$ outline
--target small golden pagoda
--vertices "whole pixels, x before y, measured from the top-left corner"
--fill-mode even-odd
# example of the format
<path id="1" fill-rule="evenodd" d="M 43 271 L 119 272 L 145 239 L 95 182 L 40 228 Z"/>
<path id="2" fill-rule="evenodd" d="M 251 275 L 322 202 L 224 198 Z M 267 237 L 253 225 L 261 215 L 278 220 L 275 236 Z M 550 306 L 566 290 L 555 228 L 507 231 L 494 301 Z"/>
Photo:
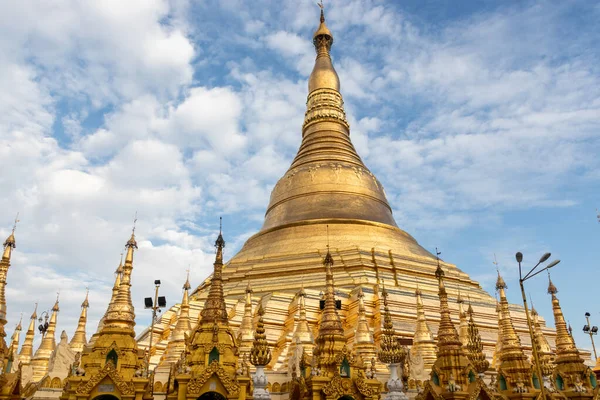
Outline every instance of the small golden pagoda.
<path id="1" fill-rule="evenodd" d="M 317 400 L 336 400 L 347 395 L 356 400 L 375 399 L 379 396 L 380 382 L 374 379 L 366 379 L 363 360 L 347 347 L 341 320 L 337 308 L 337 303 L 335 297 L 335 288 L 332 269 L 334 261 L 328 247 L 323 263 L 325 270 L 325 282 L 326 282 L 318 334 L 316 338 L 311 365 L 308 369 L 301 366 L 300 375 L 295 374 L 292 387 L 296 389 L 291 391 L 290 399 L 296 400 L 302 398 Z M 326 28 L 320 27 L 319 31 L 325 32 Z M 321 17 L 322 26 L 325 18 Z"/>
<path id="2" fill-rule="evenodd" d="M 5 369 L 6 372 L 14 372 L 18 369 L 19 361 L 19 357 L 18 353 L 20 340 L 20 335 L 22 328 L 22 314 L 21 319 L 15 328 L 11 337 L 11 343 L 8 350 L 9 354 L 8 358 L 8 362 Z"/>
<path id="3" fill-rule="evenodd" d="M 81 305 L 81 311 L 76 330 L 69 344 L 70 348 L 75 352 L 81 352 L 87 343 L 86 331 L 87 315 L 87 310 L 89 307 L 89 289 L 86 293 L 85 299 Z"/>
<path id="4" fill-rule="evenodd" d="M 0 263 L 0 400 L 14 400 L 21 399 L 21 369 L 18 365 L 16 372 L 11 372 L 14 368 L 14 355 L 17 351 L 14 344 L 14 334 L 12 343 L 9 347 L 6 342 L 6 335 L 5 326 L 7 322 L 6 317 L 7 310 L 5 292 L 12 251 L 16 247 L 16 243 L 14 234 L 17 220 L 10 234 L 3 244 L 4 249 Z"/>
<path id="5" fill-rule="evenodd" d="M 404 385 L 402 377 L 404 371 L 397 370 L 404 368 L 405 362 L 408 355 L 408 351 L 405 346 L 401 346 L 396 335 L 388 305 L 388 294 L 383 285 L 384 319 L 380 343 L 380 348 L 378 353 L 378 357 L 380 361 L 388 366 L 390 372 L 390 376 L 386 384 L 387 393 L 385 397 L 386 400 L 407 400 L 408 398 L 404 391 Z"/>
<path id="6" fill-rule="evenodd" d="M 496 286 L 500 299 L 500 334 L 502 342 L 499 357 L 500 364 L 498 368 L 498 378 L 497 383 L 499 392 L 512 400 L 513 399 L 533 399 L 539 395 L 541 380 L 536 378 L 535 384 L 531 364 L 524 353 L 520 339 L 515 330 L 510 313 L 505 291 L 507 286 L 499 271 Z"/>
<path id="7" fill-rule="evenodd" d="M 554 369 L 554 360 L 555 356 L 542 330 L 538 314 L 534 307 L 532 307 L 531 313 L 533 320 L 532 322 L 534 330 L 534 336 L 535 346 L 537 347 L 538 355 L 540 362 L 541 372 L 545 381 L 547 377 L 551 376 Z M 534 362 L 533 355 L 531 361 Z"/>
<path id="8" fill-rule="evenodd" d="M 115 303 L 117 299 L 119 292 L 123 275 L 123 271 L 122 254 L 121 255 L 121 260 L 118 267 L 115 271 L 115 279 L 109 304 L 105 313 L 98 323 L 97 330 L 92 336 L 87 346 L 91 348 L 94 344 L 97 338 L 100 334 L 104 325 L 105 320 L 109 309 L 111 309 Z"/>
<path id="9" fill-rule="evenodd" d="M 410 351 L 410 358 L 416 363 L 423 365 L 422 372 L 414 376 L 418 381 L 422 381 L 426 380 L 436 359 L 437 348 L 433 334 L 427 322 L 422 297 L 422 292 L 418 285 L 415 291 L 416 303 L 416 309 L 417 317 L 415 330 Z"/>
<path id="10" fill-rule="evenodd" d="M 249 384 L 249 379 L 246 372 L 237 377 L 238 359 L 238 347 L 234 333 L 228 322 L 228 316 L 223 293 L 222 278 L 224 240 L 221 231 L 215 243 L 216 253 L 213 273 L 210 284 L 210 290 L 200 315 L 200 320 L 189 336 L 186 335 L 186 348 L 179 363 L 176 367 L 168 384 L 167 399 L 194 399 L 206 397 L 212 399 L 245 399 Z"/>
<path id="11" fill-rule="evenodd" d="M 47 373 L 50 359 L 56 347 L 56 343 L 55 334 L 59 309 L 59 300 L 58 296 L 54 305 L 51 309 L 52 313 L 50 317 L 48 326 L 43 336 L 40 346 L 36 351 L 30 363 L 31 373 L 31 378 L 30 382 L 39 382 Z"/>
<path id="12" fill-rule="evenodd" d="M 480 378 L 483 378 L 484 374 L 488 371 L 490 364 L 483 352 L 483 346 L 478 328 L 473 317 L 474 311 L 470 303 L 467 312 L 469 317 L 468 324 L 467 341 L 466 348 L 467 356 Z"/>
<path id="13" fill-rule="evenodd" d="M 460 290 L 458 290 L 458 294 L 457 301 L 459 308 L 459 316 L 460 322 L 458 332 L 461 343 L 465 346 L 468 344 L 469 336 L 469 325 L 467 312 L 464 308 L 464 300 L 461 295 Z"/>
<path id="14" fill-rule="evenodd" d="M 10 234 L 3 244 L 4 251 L 0 263 L 0 374 L 4 372 L 11 372 L 6 370 L 9 363 L 9 347 L 6 342 L 6 335 L 5 326 L 7 322 L 6 317 L 7 308 L 5 292 L 6 288 L 7 278 L 8 271 L 10 267 L 10 262 L 12 251 L 16 246 L 16 243 L 14 233 L 16 226 L 15 222 L 15 226 Z"/>
<path id="15" fill-rule="evenodd" d="M 252 394 L 254 400 L 270 400 L 271 398 L 267 385 L 268 385 L 268 380 L 264 370 L 265 366 L 269 364 L 271 360 L 271 352 L 268 345 L 266 337 L 263 318 L 265 313 L 261 303 L 259 303 L 258 316 L 258 320 L 254 336 L 253 344 L 250 353 L 250 363 L 256 367 L 256 370 L 252 380 L 253 382 L 253 390 Z"/>
<path id="16" fill-rule="evenodd" d="M 474 324 L 468 326 L 468 341 L 470 345 L 465 348 L 451 319 L 447 292 L 444 283 L 444 272 L 439 264 L 436 273 L 439 284 L 438 294 L 440 303 L 440 323 L 437 335 L 437 344 L 438 348 L 437 357 L 432 369 L 431 378 L 425 383 L 423 392 L 417 395 L 417 400 L 460 399 L 492 399 L 501 397 L 492 392 L 484 382 L 481 376 L 487 368 L 487 362 L 481 351 L 479 334 Z M 477 361 L 478 368 L 474 367 L 471 360 Z"/>
<path id="17" fill-rule="evenodd" d="M 189 282 L 189 271 L 183 287 L 183 296 L 176 324 L 173 330 L 170 332 L 168 344 L 155 371 L 154 378 L 154 394 L 167 392 L 169 376 L 173 366 L 181 360 L 182 356 L 186 349 L 186 338 L 190 333 L 192 329 L 189 313 L 189 290 L 191 286 Z"/>
<path id="18" fill-rule="evenodd" d="M 35 336 L 35 332 L 37 317 L 37 309 L 38 305 L 36 302 L 34 310 L 30 318 L 30 322 L 27 330 L 25 338 L 20 350 L 18 358 L 18 364 L 22 364 L 22 368 L 26 368 L 30 363 L 33 356 L 33 344 Z"/>
<path id="19" fill-rule="evenodd" d="M 130 292 L 134 253 L 137 248 L 134 231 L 126 245 L 127 252 L 122 270 L 122 277 L 117 278 L 119 282 L 118 291 L 112 297 L 102 321 L 101 326 L 94 339 L 84 348 L 80 361 L 75 363 L 72 368 L 73 372 L 68 378 L 63 393 L 60 398 L 64 400 L 77 400 L 92 399 L 102 395 L 111 395 L 121 399 L 142 400 L 150 386 L 150 378 L 147 374 L 145 353 L 139 349 L 135 337 L 135 315 Z"/>
<path id="20" fill-rule="evenodd" d="M 253 324 L 252 299 L 252 294 L 253 292 L 249 282 L 245 291 L 244 312 L 239 330 L 238 336 L 237 336 L 239 347 L 240 355 L 249 354 L 253 344 L 254 335 Z"/>
<path id="21" fill-rule="evenodd" d="M 365 296 L 362 286 L 359 286 L 356 296 L 358 301 L 358 313 L 350 313 L 350 316 L 357 314 L 357 320 L 350 322 L 356 327 L 354 337 L 353 349 L 358 356 L 366 363 L 376 359 L 377 353 L 373 334 L 366 316 L 366 310 L 364 298 Z"/>
<path id="22" fill-rule="evenodd" d="M 548 273 L 549 284 L 548 292 L 551 296 L 557 336 L 556 337 L 556 349 L 554 362 L 555 366 L 552 377 L 556 387 L 563 395 L 570 399 L 590 399 L 594 397 L 594 393 L 596 379 L 591 369 L 585 365 L 574 342 L 573 338 L 569 333 L 559 301 L 556 295 L 558 291 L 556 287 L 552 282 Z"/>

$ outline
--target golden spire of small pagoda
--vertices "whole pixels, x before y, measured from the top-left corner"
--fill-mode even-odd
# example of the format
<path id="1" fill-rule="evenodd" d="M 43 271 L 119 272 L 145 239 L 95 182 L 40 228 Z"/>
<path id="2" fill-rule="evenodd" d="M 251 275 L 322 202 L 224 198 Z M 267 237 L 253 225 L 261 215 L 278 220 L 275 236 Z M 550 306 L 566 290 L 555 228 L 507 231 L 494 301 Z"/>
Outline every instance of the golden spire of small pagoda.
<path id="1" fill-rule="evenodd" d="M 243 353 L 247 353 L 250 351 L 254 337 L 253 321 L 252 304 L 252 294 L 253 292 L 249 282 L 245 291 L 245 295 L 244 312 L 239 330 L 238 337 L 240 345 L 240 351 Z"/>
<path id="2" fill-rule="evenodd" d="M 2 259 L 0 261 L 0 357 L 4 358 L 7 356 L 8 350 L 5 339 L 6 335 L 5 326 L 7 322 L 6 318 L 7 312 L 7 307 L 5 294 L 8 270 L 9 270 L 12 251 L 16 246 L 16 243 L 14 234 L 18 220 L 18 213 L 11 232 L 11 233 L 3 244 L 4 248 Z"/>
<path id="3" fill-rule="evenodd" d="M 377 355 L 373 334 L 369 326 L 366 316 L 366 312 L 364 300 L 365 296 L 361 285 L 359 288 L 357 295 L 358 301 L 358 312 L 357 325 L 355 333 L 353 350 L 365 361 L 368 361 L 372 359 Z"/>
<path id="4" fill-rule="evenodd" d="M 460 321 L 459 328 L 459 337 L 464 347 L 468 344 L 469 337 L 468 328 L 469 330 L 469 325 L 467 313 L 464 308 L 464 300 L 461 295 L 460 289 L 458 289 L 457 301 L 459 308 L 459 317 Z"/>
<path id="5" fill-rule="evenodd" d="M 111 330 L 114 328 L 119 328 L 128 331 L 135 336 L 134 330 L 135 322 L 135 313 L 131 298 L 131 275 L 133 268 L 134 251 L 138 248 L 135 236 L 135 224 L 136 220 L 134 220 L 134 225 L 130 238 L 125 245 L 126 249 L 125 263 L 122 266 L 122 272 L 115 280 L 115 284 L 119 284 L 115 297 L 114 292 L 104 317 L 103 325 L 100 329 L 100 335 L 106 330 Z"/>
<path id="6" fill-rule="evenodd" d="M 336 306 L 334 282 L 332 270 L 334 262 L 328 246 L 326 255 L 323 261 L 326 275 L 326 286 L 324 296 L 324 306 L 321 317 L 318 334 L 315 340 L 315 346 L 314 353 L 318 358 L 318 365 L 323 374 L 331 376 L 337 372 L 336 357 L 344 348 L 346 342 L 342 325 Z"/>
<path id="7" fill-rule="evenodd" d="M 31 361 L 33 372 L 32 379 L 33 383 L 38 381 L 48 372 L 49 362 L 51 356 L 56 347 L 55 334 L 57 321 L 57 317 L 59 310 L 59 294 L 57 293 L 56 301 L 51 310 L 52 312 L 47 329 L 42 339 L 40 346 L 36 351 Z"/>
<path id="8" fill-rule="evenodd" d="M 542 330 L 538 314 L 532 303 L 531 316 L 532 314 L 533 321 L 535 345 L 537 346 L 538 352 L 538 356 L 540 360 L 541 367 L 542 373 L 545 377 L 551 375 L 554 368 L 554 354 Z"/>
<path id="9" fill-rule="evenodd" d="M 496 286 L 500 299 L 499 303 L 501 316 L 500 325 L 502 344 L 502 349 L 500 355 L 500 362 L 499 371 L 506 382 L 508 391 L 520 391 L 533 389 L 532 374 L 531 364 L 524 353 L 519 336 L 516 333 L 509 310 L 509 304 L 506 295 L 505 290 L 507 286 L 499 271 Z"/>
<path id="10" fill-rule="evenodd" d="M 92 336 L 88 344 L 91 346 L 94 344 L 103 327 L 105 322 L 106 314 L 110 308 L 114 306 L 116 300 L 119 292 L 123 271 L 123 254 L 122 252 L 119 265 L 115 271 L 115 280 L 113 285 L 111 298 L 107 307 L 107 309 L 102 317 L 99 321 L 96 331 Z"/>
<path id="11" fill-rule="evenodd" d="M 30 318 L 30 322 L 26 334 L 24 341 L 19 354 L 19 361 L 24 364 L 28 364 L 31 360 L 33 356 L 33 344 L 34 340 L 37 317 L 37 311 L 38 303 L 35 303 L 35 307 L 33 312 Z"/>
<path id="12" fill-rule="evenodd" d="M 20 338 L 20 333 L 22 330 L 22 312 L 21 317 L 18 324 L 16 326 L 11 337 L 11 343 L 9 349 L 8 357 L 12 364 L 11 371 L 6 372 L 11 372 L 15 371 L 18 367 L 18 360 L 19 356 L 18 353 Z"/>
<path id="13" fill-rule="evenodd" d="M 437 336 L 437 341 L 438 351 L 436 360 L 433 368 L 434 372 L 438 374 L 439 386 L 446 388 L 452 392 L 459 388 L 466 388 L 469 382 L 468 372 L 473 368 L 465 352 L 456 329 L 451 319 L 451 314 L 448 302 L 448 297 L 444 282 L 444 277 L 445 273 L 441 267 L 439 256 L 441 254 L 436 248 L 437 267 L 435 274 L 438 280 L 438 295 L 440 303 L 440 321 Z"/>
<path id="14" fill-rule="evenodd" d="M 224 298 L 222 277 L 223 261 L 223 249 L 225 246 L 225 242 L 222 235 L 222 224 L 215 244 L 216 252 L 213 275 L 212 274 L 211 283 L 208 295 L 201 313 L 200 323 L 213 323 L 220 322 L 228 325 L 228 317 Z"/>
<path id="15" fill-rule="evenodd" d="M 388 294 L 384 284 L 382 284 L 382 294 L 384 306 L 384 320 L 382 332 L 380 339 L 380 349 L 378 353 L 378 357 L 381 362 L 388 365 L 391 364 L 403 364 L 407 353 L 406 348 L 400 345 L 397 339 L 388 304 Z"/>
<path id="16" fill-rule="evenodd" d="M 81 393 L 88 393 L 93 390 L 101 390 L 96 388 L 106 376 L 110 376 L 116 387 L 122 388 L 121 393 L 127 392 L 140 394 L 142 398 L 146 399 L 149 393 L 151 374 L 146 369 L 148 358 L 138 345 L 135 336 L 135 312 L 131 297 L 131 277 L 134 265 L 134 253 L 138 247 L 135 236 L 136 214 L 131 235 L 125 246 L 126 250 L 125 260 L 120 271 L 117 272 L 116 281 L 118 288 L 107 308 L 102 325 L 81 354 L 80 367 L 86 372 L 82 375 L 77 373 L 69 376 L 68 381 L 63 390 L 63 397 L 73 399 Z"/>
<path id="17" fill-rule="evenodd" d="M 185 349 L 185 338 L 192 330 L 189 314 L 190 307 L 189 302 L 189 291 L 191 287 L 189 280 L 189 271 L 188 269 L 186 280 L 183 286 L 183 296 L 176 325 L 174 329 L 171 332 L 167 347 L 165 350 L 163 360 L 167 363 L 177 362 L 180 358 L 182 353 Z"/>
<path id="18" fill-rule="evenodd" d="M 474 312 L 470 303 L 467 312 L 469 316 L 468 327 L 468 341 L 466 347 L 467 351 L 467 355 L 471 363 L 479 374 L 481 376 L 489 369 L 490 364 L 487 360 L 485 355 L 483 352 L 483 346 L 480 334 L 473 317 Z"/>
<path id="19" fill-rule="evenodd" d="M 556 345 L 554 362 L 556 366 L 553 375 L 554 377 L 561 376 L 564 386 L 561 390 L 575 390 L 578 376 L 587 391 L 593 390 L 588 378 L 590 374 L 590 368 L 585 365 L 576 346 L 573 338 L 569 333 L 565 319 L 557 296 L 558 290 L 552 281 L 548 270 L 548 292 L 552 298 L 552 302 L 556 333 L 555 345 Z"/>
<path id="20" fill-rule="evenodd" d="M 86 289 L 86 296 L 84 300 L 81 305 L 81 311 L 76 330 L 69 344 L 69 346 L 73 351 L 78 352 L 82 351 L 84 347 L 87 343 L 86 332 L 87 314 L 87 310 L 89 307 L 89 289 Z"/>
<path id="21" fill-rule="evenodd" d="M 418 354 L 423 360 L 423 364 L 426 371 L 430 371 L 436 358 L 437 348 L 432 332 L 427 323 L 422 297 L 422 293 L 417 282 L 417 287 L 415 291 L 416 303 L 416 310 L 417 316 L 414 336 L 413 339 L 413 345 L 410 350 L 411 356 L 416 357 Z"/>
<path id="22" fill-rule="evenodd" d="M 258 320 L 256 330 L 254 335 L 254 339 L 252 348 L 250 354 L 250 361 L 252 365 L 257 366 L 266 366 L 271 360 L 271 352 L 268 346 L 265 331 L 263 318 L 265 313 L 262 303 L 259 303 L 258 314 Z"/>
<path id="23" fill-rule="evenodd" d="M 301 346 L 305 354 L 312 357 L 314 344 L 314 337 L 307 320 L 305 305 L 306 293 L 303 286 L 303 284 L 297 294 L 298 308 L 298 320 L 296 321 L 292 338 L 288 352 L 289 356 L 296 355 L 297 350 L 297 346 Z"/>

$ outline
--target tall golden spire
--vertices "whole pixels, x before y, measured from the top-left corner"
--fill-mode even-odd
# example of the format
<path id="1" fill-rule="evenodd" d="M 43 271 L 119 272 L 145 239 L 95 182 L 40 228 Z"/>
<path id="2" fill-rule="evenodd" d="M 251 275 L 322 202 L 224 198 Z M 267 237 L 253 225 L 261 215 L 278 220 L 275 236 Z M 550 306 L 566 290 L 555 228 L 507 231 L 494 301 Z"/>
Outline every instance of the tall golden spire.
<path id="1" fill-rule="evenodd" d="M 18 213 L 11 233 L 3 244 L 4 248 L 2 258 L 0 261 L 0 357 L 6 362 L 5 358 L 8 357 L 8 348 L 5 339 L 6 335 L 5 326 L 7 322 L 6 317 L 7 313 L 7 309 L 5 293 L 8 271 L 10 266 L 10 262 L 12 250 L 16 247 L 16 243 L 14 234 L 18 220 Z"/>
<path id="2" fill-rule="evenodd" d="M 259 316 L 255 333 L 254 338 L 253 345 L 250 354 L 250 361 L 253 365 L 258 366 L 266 366 L 271 360 L 271 353 L 267 343 L 263 319 L 265 312 L 262 306 L 262 303 L 259 303 L 258 316 Z"/>
<path id="3" fill-rule="evenodd" d="M 87 310 L 89 307 L 89 302 L 88 298 L 89 294 L 89 290 L 87 290 L 85 298 L 81 305 L 81 311 L 77 327 L 75 332 L 70 342 L 69 346 L 73 351 L 78 352 L 82 351 L 84 347 L 87 343 L 86 332 L 87 314 Z"/>
<path id="4" fill-rule="evenodd" d="M 540 359 L 542 373 L 545 377 L 551 375 L 554 368 L 554 354 L 542 330 L 538 313 L 532 305 L 531 313 L 533 320 L 534 331 L 535 345 L 537 346 L 539 359 Z"/>
<path id="5" fill-rule="evenodd" d="M 436 358 L 437 348 L 432 332 L 427 323 L 422 297 L 422 293 L 417 283 L 417 289 L 415 290 L 417 318 L 413 340 L 413 345 L 410 350 L 411 357 L 416 358 L 421 357 L 423 360 L 424 369 L 428 372 L 430 371 Z"/>
<path id="6" fill-rule="evenodd" d="M 473 314 L 473 309 L 470 303 L 468 309 L 469 320 L 468 325 L 468 341 L 466 347 L 467 351 L 467 355 L 470 361 L 480 375 L 481 377 L 488 369 L 490 364 L 489 364 L 483 351 L 483 345 L 481 341 L 481 337 L 478 329 L 474 321 Z"/>
<path id="7" fill-rule="evenodd" d="M 345 339 L 342 324 L 336 307 L 334 283 L 332 269 L 334 262 L 328 247 L 326 255 L 323 261 L 326 274 L 326 289 L 324 295 L 324 299 L 325 303 L 321 317 L 318 334 L 315 340 L 315 345 L 314 353 L 318 358 L 319 367 L 324 374 L 331 376 L 336 373 L 336 357 L 342 350 L 345 346 Z"/>
<path id="8" fill-rule="evenodd" d="M 57 317 L 59 310 L 59 297 L 58 295 L 55 303 L 51 310 L 52 312 L 47 329 L 42 339 L 40 346 L 36 351 L 31 361 L 32 368 L 33 370 L 32 381 L 35 382 L 39 381 L 48 372 L 49 362 L 51 356 L 56 347 L 55 334 L 57 321 Z"/>
<path id="9" fill-rule="evenodd" d="M 221 228 L 218 237 L 215 243 L 216 253 L 213 275 L 211 279 L 211 283 L 209 293 L 201 313 L 201 323 L 220 322 L 228 325 L 228 319 L 225 301 L 223 291 L 222 273 L 223 265 L 223 249 L 225 246 Z"/>
<path id="10" fill-rule="evenodd" d="M 438 258 L 438 264 L 435 274 L 438 280 L 438 295 L 440 303 L 440 321 L 437 336 L 437 343 L 438 349 L 437 358 L 433 367 L 433 374 L 438 374 L 437 385 L 451 392 L 466 388 L 469 382 L 468 374 L 473 367 L 468 359 L 459 337 L 458 333 L 451 319 L 450 309 L 448 303 L 448 297 L 444 282 L 444 272 L 441 267 L 439 261 L 439 252 L 437 252 Z"/>
<path id="11" fill-rule="evenodd" d="M 182 353 L 185 349 L 185 338 L 192 330 L 189 314 L 190 305 L 189 304 L 189 290 L 191 287 L 189 280 L 189 271 L 188 271 L 186 280 L 183 286 L 183 296 L 182 300 L 176 325 L 172 331 L 164 354 L 164 361 L 168 363 L 177 362 L 180 358 Z"/>
<path id="12" fill-rule="evenodd" d="M 35 303 L 35 308 L 30 318 L 30 322 L 26 334 L 24 341 L 19 354 L 19 361 L 24 364 L 28 364 L 33 356 L 33 344 L 34 340 L 37 317 L 37 311 L 38 303 Z"/>
<path id="13" fill-rule="evenodd" d="M 500 362 L 499 371 L 502 377 L 506 382 L 507 391 L 516 392 L 521 392 L 533 389 L 531 365 L 524 353 L 519 337 L 516 332 L 513 324 L 509 309 L 509 304 L 505 292 L 507 285 L 498 270 L 498 278 L 496 284 L 496 288 L 499 294 L 500 300 L 499 304 L 501 317 L 500 324 L 502 344 L 502 348 L 500 356 Z"/>
<path id="14" fill-rule="evenodd" d="M 120 262 L 118 267 L 115 271 L 115 280 L 113 285 L 111 298 L 108 305 L 107 309 L 98 324 L 96 332 L 91 337 L 89 342 L 89 346 L 93 346 L 104 325 L 107 313 L 109 309 L 113 308 L 119 293 L 123 271 L 123 253 L 121 253 L 121 257 Z"/>
<path id="15" fill-rule="evenodd" d="M 561 390 L 573 390 L 578 391 L 577 384 L 583 385 L 590 393 L 592 389 L 589 378 L 591 369 L 585 365 L 583 360 L 580 355 L 573 338 L 570 334 L 557 296 L 558 290 L 552 281 L 548 271 L 548 278 L 549 282 L 548 291 L 552 298 L 552 302 L 556 333 L 555 368 L 553 375 L 555 382 L 560 376 L 563 386 L 558 388 Z"/>
<path id="16" fill-rule="evenodd" d="M 238 339 L 240 344 L 240 351 L 243 353 L 247 353 L 250 351 L 254 337 L 252 305 L 252 290 L 249 282 L 245 291 L 245 296 L 244 313 L 240 327 L 238 335 Z"/>
<path id="17" fill-rule="evenodd" d="M 289 357 L 295 356 L 296 360 L 296 368 L 299 368 L 298 363 L 300 362 L 299 358 L 298 347 L 300 345 L 304 353 L 309 356 L 313 355 L 314 339 L 313 334 L 308 323 L 306 314 L 305 303 L 306 293 L 303 287 L 297 292 L 298 310 L 298 319 L 295 325 L 291 343 L 288 351 Z M 292 367 L 290 363 L 288 363 L 289 370 L 291 371 Z"/>
<path id="18" fill-rule="evenodd" d="M 369 326 L 366 316 L 366 312 L 364 300 L 364 293 L 360 285 L 357 296 L 358 300 L 358 316 L 357 325 L 355 333 L 353 350 L 366 362 L 372 359 L 376 356 L 376 351 L 373 334 Z"/>
<path id="19" fill-rule="evenodd" d="M 19 356 L 18 353 L 20 338 L 20 333 L 22 329 L 22 314 L 19 322 L 16 326 L 11 337 L 11 345 L 10 343 L 8 358 L 11 362 L 11 370 L 6 372 L 13 372 L 17 370 L 19 362 L 18 360 Z"/>
<path id="20" fill-rule="evenodd" d="M 119 285 L 117 293 L 108 305 L 104 318 L 103 325 L 100 330 L 100 334 L 112 332 L 116 329 L 121 333 L 125 330 L 133 337 L 135 336 L 134 328 L 135 324 L 135 313 L 131 298 L 131 275 L 133 268 L 134 251 L 138 248 L 135 238 L 135 227 L 134 227 L 130 238 L 125 245 L 126 249 L 125 263 L 122 267 L 122 272 L 120 279 L 117 275 L 115 282 L 115 286 L 117 282 L 119 278 Z"/>

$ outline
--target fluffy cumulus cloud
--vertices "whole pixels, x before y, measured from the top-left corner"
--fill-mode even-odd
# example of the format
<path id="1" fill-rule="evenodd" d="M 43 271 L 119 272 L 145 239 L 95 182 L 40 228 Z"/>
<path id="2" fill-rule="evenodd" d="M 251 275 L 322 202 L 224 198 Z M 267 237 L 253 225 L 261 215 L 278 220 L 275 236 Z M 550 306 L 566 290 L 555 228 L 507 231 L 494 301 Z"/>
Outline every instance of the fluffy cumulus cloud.
<path id="1" fill-rule="evenodd" d="M 38 300 L 42 309 L 50 308 L 59 290 L 62 307 L 59 329 L 72 333 L 86 286 L 90 291 L 90 332 L 103 312 L 115 269 L 136 213 L 138 245 L 133 291 L 142 326 L 148 319 L 141 309 L 141 299 L 151 291 L 153 279 L 162 277 L 164 293 L 171 303 L 178 300 L 188 267 L 195 285 L 210 273 L 213 242 L 219 214 L 225 217 L 227 237 L 237 249 L 248 235 L 259 228 L 272 186 L 285 172 L 298 147 L 306 97 L 306 81 L 313 64 L 312 33 L 317 25 L 318 10 L 312 3 L 260 1 L 251 5 L 236 0 L 198 2 L 155 0 L 91 3 L 67 0 L 43 3 L 27 1 L 6 5 L 0 19 L 0 186 L 5 222 L 0 234 L 7 236 L 13 214 L 20 210 L 17 243 L 9 276 L 9 327 Z M 477 241 L 468 232 L 485 224 L 500 229 L 513 213 L 572 209 L 588 202 L 599 182 L 600 66 L 595 25 L 600 9 L 581 1 L 576 12 L 564 5 L 544 2 L 492 7 L 474 2 L 463 10 L 435 11 L 392 2 L 355 0 L 328 4 L 327 19 L 335 38 L 332 56 L 341 80 L 355 147 L 383 183 L 400 226 L 431 243 L 456 243 L 455 235 L 464 236 L 461 246 Z M 545 243 L 524 229 L 503 232 L 533 250 L 544 248 Z M 462 267 L 487 283 L 493 274 L 480 271 L 477 261 Z M 477 242 L 480 256 L 494 253 L 490 242 Z M 499 249 L 512 249 L 516 240 L 497 241 Z"/>

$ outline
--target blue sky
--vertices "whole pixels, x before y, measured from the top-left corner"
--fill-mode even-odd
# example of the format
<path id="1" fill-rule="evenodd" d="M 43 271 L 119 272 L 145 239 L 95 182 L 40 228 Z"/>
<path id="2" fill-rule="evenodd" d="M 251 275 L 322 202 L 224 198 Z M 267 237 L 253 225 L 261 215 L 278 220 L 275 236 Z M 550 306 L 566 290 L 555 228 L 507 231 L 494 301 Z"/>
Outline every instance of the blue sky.
<path id="1" fill-rule="evenodd" d="M 229 256 L 236 251 L 247 237 L 259 229 L 272 186 L 286 170 L 299 145 L 307 85 L 314 58 L 311 37 L 318 21 L 318 7 L 311 1 L 214 1 L 156 0 L 85 2 L 58 2 L 5 2 L 0 20 L 0 144 L 2 235 L 8 235 L 16 211 L 20 212 L 16 249 L 8 279 L 8 332 L 12 330 L 22 311 L 26 320 L 37 300 L 43 310 L 51 307 L 57 291 L 61 292 L 60 328 L 72 334 L 86 286 L 90 286 L 90 333 L 104 311 L 114 271 L 137 210 L 139 246 L 132 283 L 140 330 L 148 321 L 141 299 L 151 293 L 153 280 L 161 277 L 169 303 L 178 302 L 188 266 L 195 286 L 210 273 L 219 215 L 223 215 Z M 398 224 L 428 249 L 440 248 L 444 259 L 461 267 L 492 293 L 495 278 L 494 253 L 509 287 L 509 300 L 519 302 L 515 251 L 523 251 L 528 266 L 547 250 L 562 261 L 552 274 L 579 346 L 589 348 L 589 340 L 580 333 L 586 310 L 600 326 L 600 310 L 594 296 L 597 284 L 600 231 L 595 209 L 600 207 L 600 67 L 599 32 L 600 3 L 592 1 L 569 2 L 421 1 L 326 1 L 328 24 L 335 38 L 332 54 L 340 79 L 354 143 L 365 162 L 384 185 Z M 540 276 L 527 285 L 536 307 L 551 325 L 552 317 L 546 277 Z"/>

